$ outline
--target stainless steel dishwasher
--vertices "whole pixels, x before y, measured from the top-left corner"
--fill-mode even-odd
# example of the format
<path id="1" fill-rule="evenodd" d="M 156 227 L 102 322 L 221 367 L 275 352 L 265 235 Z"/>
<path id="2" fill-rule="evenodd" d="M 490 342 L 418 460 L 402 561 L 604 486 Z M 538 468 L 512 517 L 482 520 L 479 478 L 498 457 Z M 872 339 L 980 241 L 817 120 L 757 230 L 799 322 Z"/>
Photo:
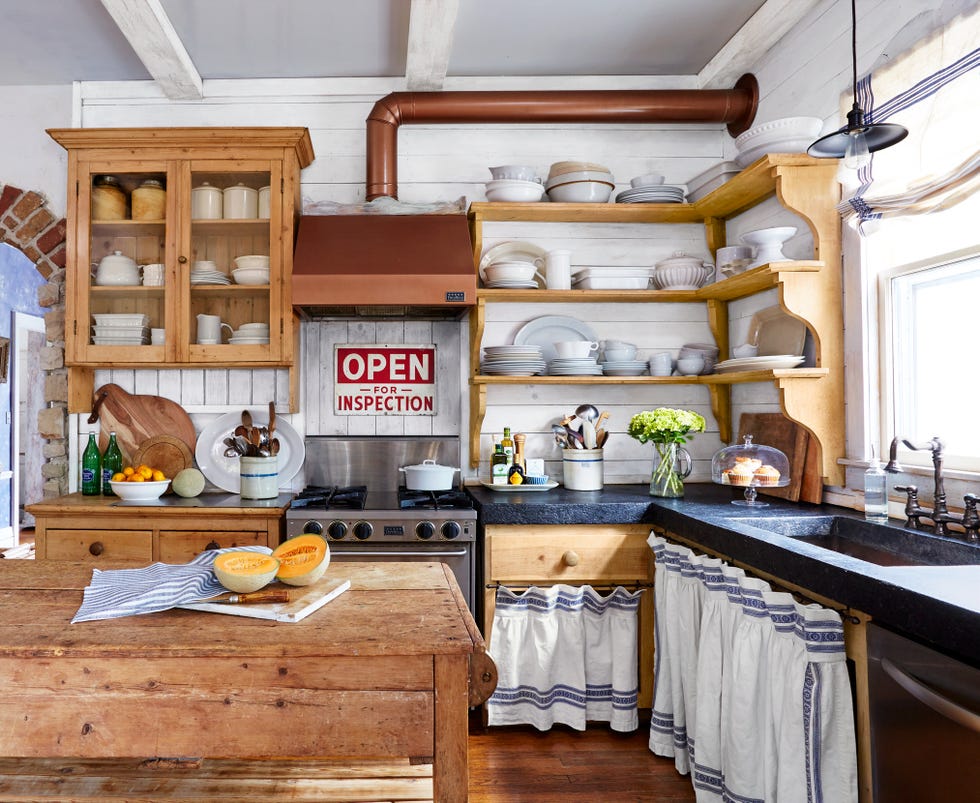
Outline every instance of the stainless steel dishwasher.
<path id="1" fill-rule="evenodd" d="M 948 803 L 980 800 L 980 670 L 879 626 L 870 625 L 868 629 L 869 646 L 869 686 L 875 803 Z"/>

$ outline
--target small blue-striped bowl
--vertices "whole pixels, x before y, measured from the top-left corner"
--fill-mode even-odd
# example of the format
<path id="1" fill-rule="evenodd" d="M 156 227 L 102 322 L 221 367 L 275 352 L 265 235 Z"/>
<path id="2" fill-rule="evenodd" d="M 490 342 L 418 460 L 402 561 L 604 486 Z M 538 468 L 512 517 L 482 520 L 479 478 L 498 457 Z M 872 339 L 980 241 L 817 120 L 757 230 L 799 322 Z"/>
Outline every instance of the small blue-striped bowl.
<path id="1" fill-rule="evenodd" d="M 524 479 L 524 484 L 536 485 L 540 485 L 547 484 L 549 480 L 549 475 L 537 475 L 535 476 L 526 476 Z"/>

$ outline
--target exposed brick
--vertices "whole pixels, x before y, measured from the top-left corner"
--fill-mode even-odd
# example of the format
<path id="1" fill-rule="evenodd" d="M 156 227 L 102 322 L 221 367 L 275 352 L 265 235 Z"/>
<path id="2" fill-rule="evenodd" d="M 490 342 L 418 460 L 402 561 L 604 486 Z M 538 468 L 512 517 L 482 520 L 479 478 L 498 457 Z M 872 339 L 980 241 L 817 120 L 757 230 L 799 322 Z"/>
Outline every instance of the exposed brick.
<path id="1" fill-rule="evenodd" d="M 47 341 L 55 343 L 65 340 L 65 314 L 64 309 L 57 309 L 44 314 Z"/>
<path id="2" fill-rule="evenodd" d="M 42 455 L 47 459 L 67 456 L 67 442 L 63 440 L 52 440 L 45 443 L 42 447 Z"/>
<path id="3" fill-rule="evenodd" d="M 45 198 L 37 192 L 29 191 L 24 193 L 20 199 L 12 206 L 11 211 L 15 216 L 21 220 L 25 220 L 36 210 L 45 205 Z M 54 219 L 52 215 L 51 219 L 52 223 Z"/>
<path id="4" fill-rule="evenodd" d="M 43 483 L 43 495 L 45 499 L 51 499 L 63 495 L 65 492 L 65 486 L 57 480 L 51 479 Z"/>
<path id="5" fill-rule="evenodd" d="M 46 371 L 55 370 L 64 367 L 64 348 L 60 346 L 48 346 L 40 350 L 39 359 L 40 368 Z"/>
<path id="6" fill-rule="evenodd" d="M 51 461 L 41 465 L 41 470 L 42 476 L 46 479 L 60 478 L 66 475 L 68 466 L 66 461 Z"/>
<path id="7" fill-rule="evenodd" d="M 3 189 L 2 193 L 0 193 L 0 215 L 3 215 L 15 202 L 23 194 L 23 190 L 17 187 L 7 184 Z"/>
<path id="8" fill-rule="evenodd" d="M 66 265 L 66 249 L 63 244 L 47 255 L 47 259 L 55 265 L 63 269 Z"/>
<path id="9" fill-rule="evenodd" d="M 41 259 L 35 263 L 35 268 L 39 274 L 40 274 L 45 278 L 50 280 L 51 276 L 56 272 L 57 267 L 50 263 L 50 261 L 45 257 L 41 257 Z"/>
<path id="10" fill-rule="evenodd" d="M 24 223 L 20 228 L 16 230 L 15 235 L 21 243 L 28 243 L 32 240 L 41 232 L 50 226 L 56 220 L 51 212 L 44 208 L 40 208 L 35 211 Z M 36 262 L 36 258 L 31 261 Z"/>
<path id="11" fill-rule="evenodd" d="M 61 299 L 61 284 L 52 282 L 48 282 L 38 288 L 37 295 L 38 304 L 43 307 L 52 307 L 58 304 Z"/>
<path id="12" fill-rule="evenodd" d="M 67 402 L 68 398 L 68 378 L 66 370 L 62 369 L 57 371 L 53 371 L 46 374 L 44 384 L 44 400 L 47 402 Z"/>
<path id="13" fill-rule="evenodd" d="M 62 217 L 57 223 L 38 238 L 37 243 L 38 248 L 47 255 L 59 245 L 65 243 L 66 233 L 66 220 Z"/>
<path id="14" fill-rule="evenodd" d="M 34 245 L 28 244 L 21 249 L 22 251 L 29 261 L 36 264 L 44 256 Z"/>
<path id="15" fill-rule="evenodd" d="M 9 232 L 16 228 L 20 222 L 13 214 L 9 214 L 3 219 L 2 224 L 5 229 Z"/>
<path id="16" fill-rule="evenodd" d="M 38 432 L 42 437 L 49 440 L 60 439 L 64 439 L 66 427 L 66 407 L 57 406 L 43 409 L 38 412 L 37 420 Z"/>

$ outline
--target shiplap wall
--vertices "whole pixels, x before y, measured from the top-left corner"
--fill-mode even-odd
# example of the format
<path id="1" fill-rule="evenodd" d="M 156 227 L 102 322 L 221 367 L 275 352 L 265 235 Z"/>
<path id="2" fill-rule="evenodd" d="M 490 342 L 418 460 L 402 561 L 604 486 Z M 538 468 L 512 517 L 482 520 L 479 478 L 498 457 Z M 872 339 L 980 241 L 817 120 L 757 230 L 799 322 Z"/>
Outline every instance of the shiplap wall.
<path id="1" fill-rule="evenodd" d="M 489 164 L 529 163 L 545 174 L 551 161 L 580 158 L 607 164 L 618 178 L 617 192 L 627 187 L 630 176 L 648 172 L 664 173 L 667 183 L 681 183 L 735 153 L 732 139 L 719 126 L 613 125 L 495 126 L 404 126 L 399 133 L 399 198 L 412 202 L 480 200 Z M 302 125 L 310 128 L 317 159 L 302 175 L 304 202 L 354 203 L 364 199 L 364 120 L 377 98 L 405 87 L 396 79 L 306 79 L 299 81 L 205 81 L 205 99 L 192 102 L 169 102 L 151 83 L 81 85 L 76 120 L 81 126 Z M 649 474 L 651 452 L 622 434 L 632 413 L 662 404 L 696 409 L 709 419 L 709 432 L 693 439 L 697 478 L 706 479 L 711 455 L 720 445 L 705 389 L 692 386 L 629 388 L 613 386 L 546 387 L 532 385 L 488 388 L 488 410 L 481 438 L 484 460 L 492 435 L 506 425 L 529 432 L 529 454 L 554 460 L 558 456 L 547 434 L 552 421 L 583 400 L 610 409 L 612 436 L 607 448 L 607 481 L 643 481 Z M 757 122 L 798 114 L 824 117 L 827 129 L 839 126 L 839 96 L 849 82 L 849 16 L 846 4 L 825 0 L 750 68 L 760 80 L 761 100 Z M 323 357 L 336 342 L 378 342 L 360 323 L 302 325 L 303 388 L 301 409 L 292 422 L 306 434 L 410 433 L 431 428 L 433 434 L 465 433 L 468 419 L 466 329 L 433 325 L 442 360 L 458 352 L 458 369 L 445 387 L 459 395 L 459 421 L 442 415 L 425 422 L 390 417 L 372 422 L 334 417 Z M 568 314 L 589 322 L 601 337 L 632 340 L 646 353 L 707 337 L 704 311 L 683 305 L 622 305 L 491 305 L 484 344 L 505 343 L 524 322 L 543 314 Z M 575 265 L 650 265 L 675 250 L 706 254 L 703 232 L 692 226 L 633 226 L 585 227 L 503 224 L 486 240 L 527 239 L 548 247 L 570 247 Z M 230 372 L 227 383 L 208 370 L 201 379 L 160 371 L 155 391 L 188 405 L 201 416 L 261 400 L 255 394 L 283 387 L 275 372 Z M 881 0 L 859 4 L 859 62 L 868 67 L 909 20 L 940 7 L 942 0 Z M 450 79 L 447 90 L 694 87 L 693 77 L 559 78 L 525 79 Z M 729 242 L 748 230 L 775 225 L 797 225 L 800 231 L 784 250 L 789 257 L 810 258 L 813 248 L 805 224 L 784 212 L 773 199 L 729 223 Z M 733 388 L 734 421 L 742 411 L 778 410 L 777 392 L 770 384 L 752 384 Z M 731 343 L 742 343 L 752 313 L 777 301 L 773 290 L 731 305 Z M 125 385 L 129 372 L 106 372 L 106 377 Z M 406 342 L 422 342 L 407 323 Z M 848 378 L 860 375 L 849 359 Z M 395 331 L 382 342 L 399 342 Z"/>

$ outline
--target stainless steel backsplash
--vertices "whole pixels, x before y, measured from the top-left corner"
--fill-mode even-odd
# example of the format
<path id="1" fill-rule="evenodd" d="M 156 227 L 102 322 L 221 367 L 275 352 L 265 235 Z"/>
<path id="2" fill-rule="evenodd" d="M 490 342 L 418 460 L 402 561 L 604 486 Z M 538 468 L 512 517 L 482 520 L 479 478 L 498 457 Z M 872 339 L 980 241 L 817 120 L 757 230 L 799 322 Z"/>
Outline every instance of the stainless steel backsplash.
<path id="1" fill-rule="evenodd" d="M 404 483 L 404 475 L 397 469 L 431 459 L 439 464 L 456 468 L 460 467 L 461 453 L 461 439 L 454 437 L 354 437 L 310 436 L 305 439 L 306 452 L 305 465 L 306 482 L 310 485 L 335 486 L 367 485 L 371 490 L 392 491 Z"/>

